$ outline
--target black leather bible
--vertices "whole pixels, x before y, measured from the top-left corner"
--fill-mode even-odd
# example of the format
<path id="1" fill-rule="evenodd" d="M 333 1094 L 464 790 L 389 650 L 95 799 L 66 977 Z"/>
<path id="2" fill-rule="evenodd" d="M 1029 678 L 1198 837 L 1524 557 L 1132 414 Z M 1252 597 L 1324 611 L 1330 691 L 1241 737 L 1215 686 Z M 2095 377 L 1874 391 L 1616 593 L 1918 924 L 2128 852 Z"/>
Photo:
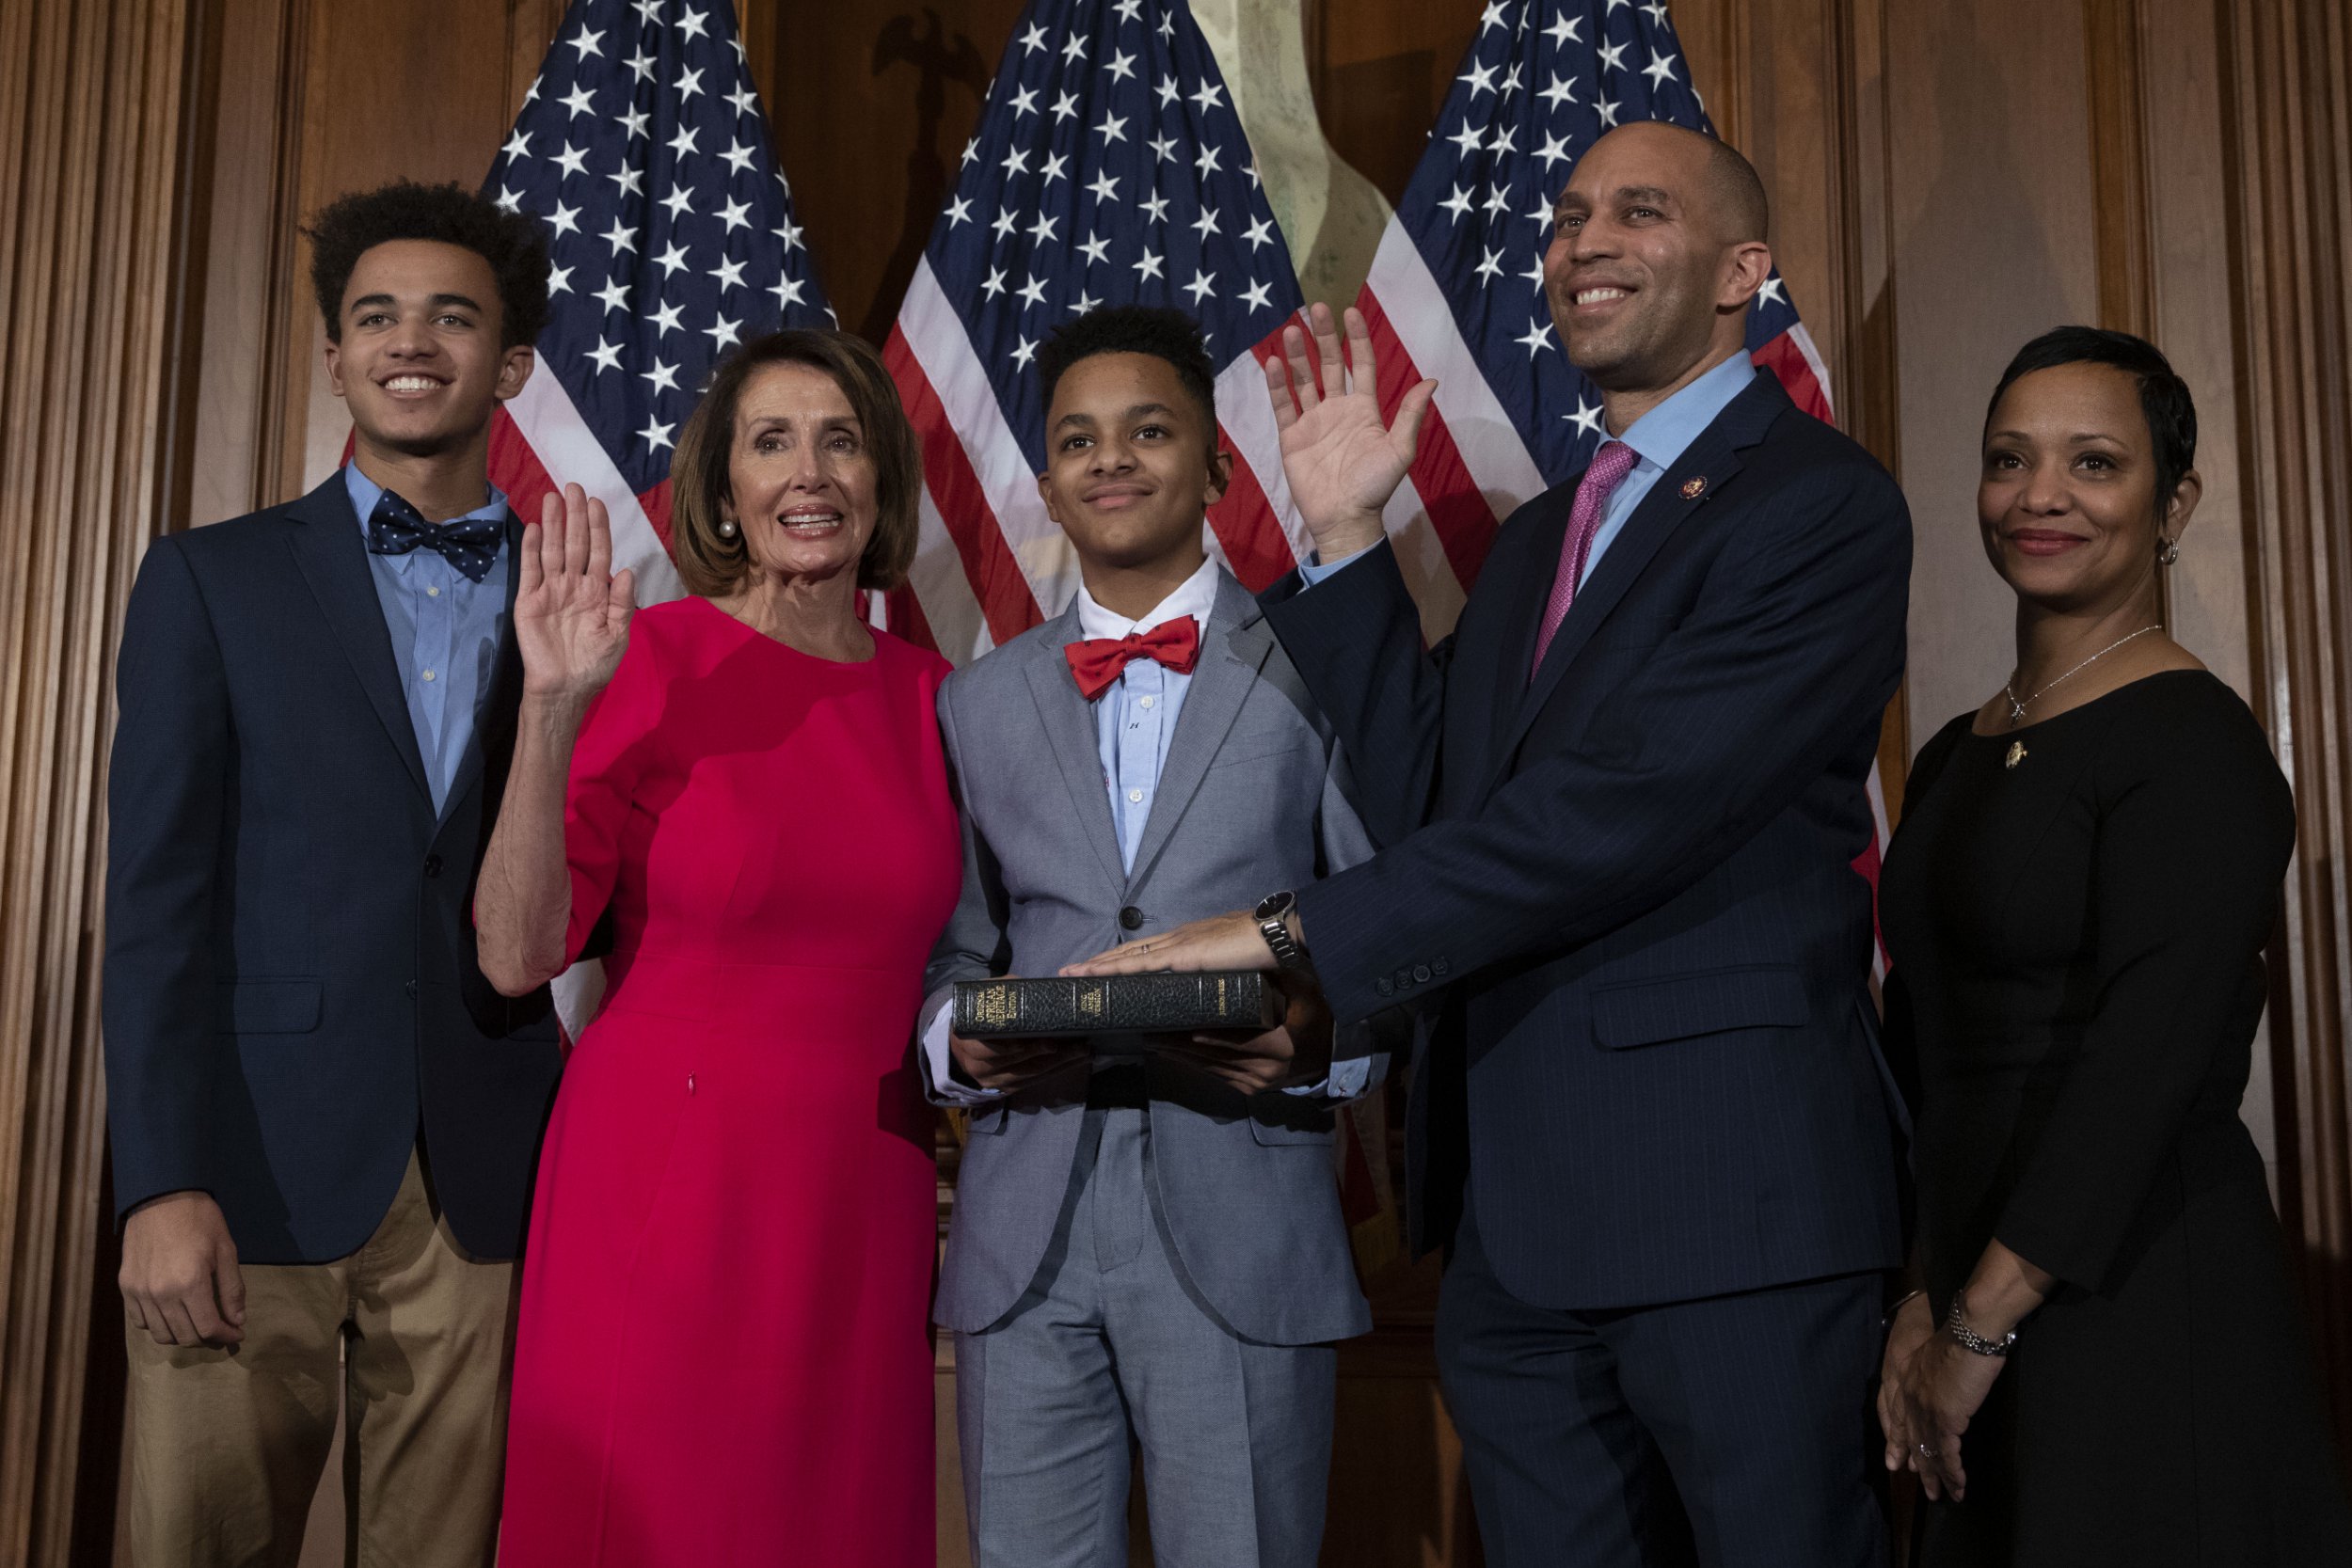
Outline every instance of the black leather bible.
<path id="1" fill-rule="evenodd" d="M 1161 973 L 1087 977 L 1007 978 L 955 982 L 952 1031 L 968 1038 L 1064 1037 L 1115 1034 L 1267 1030 L 1282 1020 L 1283 999 L 1263 974 L 1253 970 L 1184 974 Z"/>

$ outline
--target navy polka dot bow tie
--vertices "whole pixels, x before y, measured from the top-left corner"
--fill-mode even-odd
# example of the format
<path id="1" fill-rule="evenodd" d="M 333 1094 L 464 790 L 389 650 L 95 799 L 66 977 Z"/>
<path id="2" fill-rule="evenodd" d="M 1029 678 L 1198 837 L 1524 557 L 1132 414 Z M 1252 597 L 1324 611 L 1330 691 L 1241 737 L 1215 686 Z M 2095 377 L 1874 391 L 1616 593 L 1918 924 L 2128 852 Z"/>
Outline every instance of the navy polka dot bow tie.
<path id="1" fill-rule="evenodd" d="M 434 549 L 472 582 L 485 580 L 506 531 L 502 518 L 463 517 L 438 525 L 427 523 L 410 503 L 395 493 L 385 490 L 368 522 L 367 546 L 372 554 L 404 555 L 421 546 Z"/>

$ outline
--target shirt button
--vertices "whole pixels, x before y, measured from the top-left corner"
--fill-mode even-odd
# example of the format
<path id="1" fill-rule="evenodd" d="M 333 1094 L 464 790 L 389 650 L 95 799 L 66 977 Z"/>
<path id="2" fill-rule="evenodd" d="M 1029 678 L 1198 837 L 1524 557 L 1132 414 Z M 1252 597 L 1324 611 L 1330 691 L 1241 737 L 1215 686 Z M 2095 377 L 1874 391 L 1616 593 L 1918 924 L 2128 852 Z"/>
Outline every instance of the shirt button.
<path id="1" fill-rule="evenodd" d="M 436 678 L 436 673 L 433 670 L 427 669 L 422 672 L 421 678 L 427 682 L 433 682 Z"/>
<path id="2" fill-rule="evenodd" d="M 1128 800 L 1132 803 L 1140 803 L 1144 798 L 1144 793 L 1140 788 L 1130 789 L 1127 795 Z"/>
<path id="3" fill-rule="evenodd" d="M 437 597 L 440 594 L 440 590 L 438 586 L 428 586 L 426 591 L 429 597 Z"/>
<path id="4" fill-rule="evenodd" d="M 1139 707 L 1146 709 L 1153 708 L 1155 702 L 1155 697 L 1149 695 L 1139 698 Z"/>

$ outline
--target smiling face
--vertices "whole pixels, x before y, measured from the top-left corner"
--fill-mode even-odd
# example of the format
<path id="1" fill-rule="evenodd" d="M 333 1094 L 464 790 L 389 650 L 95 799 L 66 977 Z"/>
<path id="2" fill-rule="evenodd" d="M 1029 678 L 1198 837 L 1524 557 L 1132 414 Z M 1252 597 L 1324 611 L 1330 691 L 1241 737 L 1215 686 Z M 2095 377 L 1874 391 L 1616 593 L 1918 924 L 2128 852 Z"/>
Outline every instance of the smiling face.
<path id="1" fill-rule="evenodd" d="M 430 458 L 484 441 L 498 403 L 517 393 L 531 373 L 534 356 L 529 344 L 501 350 L 501 309 L 496 278 L 488 260 L 469 248 L 436 241 L 404 240 L 376 245 L 361 254 L 352 271 L 339 315 L 340 341 L 327 343 L 326 363 L 333 391 L 348 404 L 358 444 L 376 452 Z"/>
<path id="2" fill-rule="evenodd" d="M 1174 366 L 1156 355 L 1123 352 L 1090 355 L 1068 367 L 1057 384 L 1047 416 L 1047 467 L 1038 483 L 1047 509 L 1089 566 L 1183 578 L 1206 559 L 1201 538 L 1204 509 L 1223 494 L 1231 458 L 1215 449 L 1213 425 L 1185 388 Z"/>
<path id="3" fill-rule="evenodd" d="M 2022 375 L 2004 392 L 1987 422 L 1978 499 L 1980 529 L 1991 563 L 2022 597 L 2054 610 L 2100 610 L 2149 591 L 2161 538 L 2177 538 L 2193 510 L 2201 485 L 2193 471 L 2182 478 L 2159 516 L 2154 445 L 2133 375 L 2113 366 L 2085 362 L 2060 365 Z"/>
<path id="4" fill-rule="evenodd" d="M 830 373 L 813 365 L 787 362 L 764 365 L 746 381 L 738 400 L 728 462 L 728 495 L 721 499 L 721 515 L 739 527 L 752 563 L 764 574 L 812 580 L 855 573 L 879 519 L 879 471 L 850 398 Z"/>
<path id="5" fill-rule="evenodd" d="M 1723 211 L 1722 182 L 1710 178 L 1710 152 L 1703 136 L 1645 121 L 1605 134 L 1579 161 L 1553 211 L 1553 236 L 1543 261 L 1546 299 L 1568 360 L 1604 391 L 1638 392 L 1673 386 L 1687 373 L 1740 345 L 1747 304 L 1770 272 L 1770 253 L 1760 238 L 1740 238 L 1735 214 Z"/>

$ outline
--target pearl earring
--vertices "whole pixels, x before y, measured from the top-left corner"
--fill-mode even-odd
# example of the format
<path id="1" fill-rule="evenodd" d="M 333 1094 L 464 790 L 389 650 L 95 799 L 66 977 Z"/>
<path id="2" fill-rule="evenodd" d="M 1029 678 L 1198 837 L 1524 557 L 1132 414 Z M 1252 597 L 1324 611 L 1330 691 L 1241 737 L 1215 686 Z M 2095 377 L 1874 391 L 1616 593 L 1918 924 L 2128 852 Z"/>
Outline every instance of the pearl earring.
<path id="1" fill-rule="evenodd" d="M 731 519 L 723 519 L 719 526 L 718 531 L 722 537 L 732 539 L 738 534 L 738 525 Z"/>

